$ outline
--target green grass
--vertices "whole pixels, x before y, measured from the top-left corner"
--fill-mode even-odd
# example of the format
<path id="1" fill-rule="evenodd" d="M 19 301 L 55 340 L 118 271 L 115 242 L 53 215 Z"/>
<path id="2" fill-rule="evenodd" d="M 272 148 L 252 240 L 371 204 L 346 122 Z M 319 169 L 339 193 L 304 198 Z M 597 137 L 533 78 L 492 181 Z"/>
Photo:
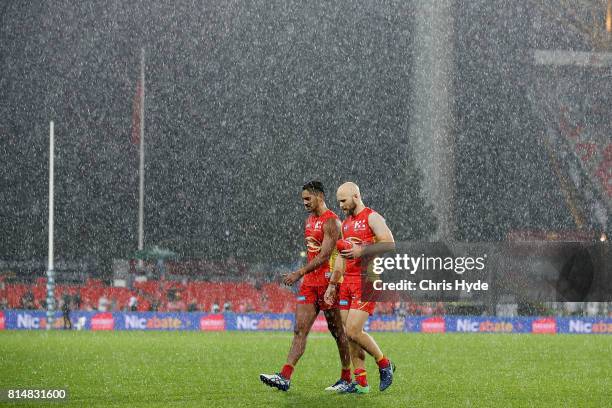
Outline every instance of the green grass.
<path id="1" fill-rule="evenodd" d="M 10 404 L 14 406 L 107 406 L 251 407 L 542 407 L 612 407 L 612 336 L 562 335 L 553 336 L 539 335 L 448 334 L 444 335 L 375 333 L 374 337 L 398 367 L 394 384 L 384 393 L 378 392 L 378 374 L 372 359 L 367 360 L 372 391 L 368 396 L 326 394 L 323 389 L 339 377 L 339 364 L 335 344 L 329 335 L 312 334 L 305 354 L 295 370 L 291 390 L 285 393 L 266 387 L 258 381 L 259 372 L 277 372 L 284 362 L 291 338 L 288 333 L 114 332 L 46 332 L 0 331 L 0 388 L 68 388 L 70 395 L 69 403 Z"/>

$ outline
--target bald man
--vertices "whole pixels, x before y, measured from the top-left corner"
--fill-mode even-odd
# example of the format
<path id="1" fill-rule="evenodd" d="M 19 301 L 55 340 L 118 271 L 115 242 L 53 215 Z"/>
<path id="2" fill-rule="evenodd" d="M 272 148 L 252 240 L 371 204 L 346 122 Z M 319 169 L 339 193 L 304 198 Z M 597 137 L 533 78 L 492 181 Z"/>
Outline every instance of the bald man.
<path id="1" fill-rule="evenodd" d="M 384 391 L 392 384 L 395 365 L 387 359 L 374 339 L 364 331 L 364 327 L 375 306 L 374 302 L 362 301 L 361 280 L 362 271 L 368 267 L 364 262 L 373 257 L 395 249 L 394 238 L 383 217 L 373 210 L 365 206 L 362 201 L 359 188 L 355 183 L 348 182 L 341 185 L 337 191 L 337 202 L 347 217 L 342 224 L 342 232 L 343 238 L 352 242 L 352 247 L 340 252 L 341 257 L 335 263 L 331 281 L 343 280 L 337 294 L 334 286 L 328 287 L 325 296 L 325 301 L 331 304 L 338 298 L 342 320 L 348 337 L 354 371 L 355 381 L 340 391 L 350 393 L 369 393 L 369 388 L 365 366 L 365 352 L 374 357 L 379 368 L 380 378 L 379 391 Z"/>

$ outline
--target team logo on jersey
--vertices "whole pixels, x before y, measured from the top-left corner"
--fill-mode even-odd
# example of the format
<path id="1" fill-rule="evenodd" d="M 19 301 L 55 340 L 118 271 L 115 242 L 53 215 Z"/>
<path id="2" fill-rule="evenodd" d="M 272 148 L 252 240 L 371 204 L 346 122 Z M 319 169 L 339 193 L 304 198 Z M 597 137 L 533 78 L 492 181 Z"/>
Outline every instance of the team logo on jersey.
<path id="1" fill-rule="evenodd" d="M 354 230 L 365 230 L 366 228 L 366 221 L 364 220 L 359 220 L 354 222 L 354 227 L 353 225 Z"/>
<path id="2" fill-rule="evenodd" d="M 360 238 L 356 237 L 352 236 L 354 237 L 346 237 L 345 239 L 349 241 L 353 244 L 361 245 L 363 242 L 364 241 Z"/>
<path id="3" fill-rule="evenodd" d="M 323 223 L 323 221 L 322 220 L 318 220 L 313 223 L 314 222 L 308 221 L 306 224 L 306 229 L 308 229 L 321 230 Z"/>
<path id="4" fill-rule="evenodd" d="M 321 247 L 321 242 L 319 242 L 316 238 L 309 236 L 307 237 L 306 238 L 306 244 L 308 252 L 314 252 L 318 253 L 320 251 Z"/>
<path id="5" fill-rule="evenodd" d="M 367 228 L 366 220 L 359 220 L 352 222 L 352 227 L 354 231 L 362 230 L 366 230 Z M 345 231 L 349 229 L 351 225 L 351 224 L 348 223 L 343 225 L 343 230 Z"/>

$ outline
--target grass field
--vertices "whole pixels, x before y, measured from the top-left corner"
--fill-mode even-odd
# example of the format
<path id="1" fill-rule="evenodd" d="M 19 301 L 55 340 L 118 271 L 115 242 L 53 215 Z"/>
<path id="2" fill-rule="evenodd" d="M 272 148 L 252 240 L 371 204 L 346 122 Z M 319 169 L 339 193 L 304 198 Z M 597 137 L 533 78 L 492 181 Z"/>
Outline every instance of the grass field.
<path id="1" fill-rule="evenodd" d="M 461 334 L 432 335 L 422 334 L 375 334 L 383 349 L 398 366 L 394 385 L 382 394 L 378 390 L 378 373 L 372 359 L 367 362 L 372 392 L 368 395 L 338 395 L 322 391 L 339 377 L 339 365 L 335 344 L 329 335 L 312 334 L 305 354 L 294 372 L 291 390 L 286 393 L 269 388 L 259 382 L 258 373 L 278 371 L 284 362 L 291 338 L 288 333 L 114 332 L 42 332 L 9 331 L 0 333 L 0 388 L 68 388 L 69 403 L 19 403 L 12 406 L 105 406 L 255 407 L 537 407 L 612 407 L 612 336 L 560 335 L 507 335 Z"/>

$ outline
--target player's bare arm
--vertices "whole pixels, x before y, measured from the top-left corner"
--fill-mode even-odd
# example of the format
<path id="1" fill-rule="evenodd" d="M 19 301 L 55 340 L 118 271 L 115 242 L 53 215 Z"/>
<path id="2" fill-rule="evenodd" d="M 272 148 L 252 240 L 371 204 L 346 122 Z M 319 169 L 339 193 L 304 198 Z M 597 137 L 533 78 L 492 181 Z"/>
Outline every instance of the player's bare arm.
<path id="1" fill-rule="evenodd" d="M 358 258 L 368 256 L 374 256 L 393 251 L 395 250 L 395 243 L 394 238 L 384 219 L 380 214 L 374 212 L 368 216 L 368 220 L 369 224 L 376 237 L 376 241 L 374 244 L 362 246 L 358 245 L 354 245 L 349 249 L 340 252 L 341 256 L 347 258 Z"/>
<path id="2" fill-rule="evenodd" d="M 320 266 L 329 261 L 329 259 L 334 249 L 336 241 L 338 240 L 341 234 L 341 222 L 337 219 L 328 219 L 323 226 L 324 236 L 321 248 L 320 253 L 303 267 L 291 273 L 284 276 L 283 283 L 287 285 L 292 285 L 305 275 L 315 270 Z"/>

